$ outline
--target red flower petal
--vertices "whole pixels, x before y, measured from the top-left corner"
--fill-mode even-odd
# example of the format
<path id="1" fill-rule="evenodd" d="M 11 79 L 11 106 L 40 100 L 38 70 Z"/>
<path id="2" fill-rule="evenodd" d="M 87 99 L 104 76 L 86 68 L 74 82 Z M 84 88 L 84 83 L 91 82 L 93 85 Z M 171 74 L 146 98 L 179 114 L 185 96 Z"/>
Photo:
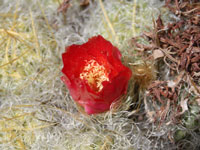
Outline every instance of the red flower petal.
<path id="1" fill-rule="evenodd" d="M 82 45 L 72 45 L 66 48 L 66 52 L 62 55 L 64 67 L 63 67 L 62 71 L 64 75 L 61 79 L 66 84 L 73 99 L 86 109 L 85 110 L 88 114 L 92 114 L 104 112 L 110 109 L 110 105 L 115 101 L 122 95 L 126 93 L 128 82 L 131 76 L 131 70 L 123 65 L 121 62 L 121 55 L 120 51 L 109 42 L 105 40 L 102 36 L 97 36 L 92 38 L 86 43 Z"/>

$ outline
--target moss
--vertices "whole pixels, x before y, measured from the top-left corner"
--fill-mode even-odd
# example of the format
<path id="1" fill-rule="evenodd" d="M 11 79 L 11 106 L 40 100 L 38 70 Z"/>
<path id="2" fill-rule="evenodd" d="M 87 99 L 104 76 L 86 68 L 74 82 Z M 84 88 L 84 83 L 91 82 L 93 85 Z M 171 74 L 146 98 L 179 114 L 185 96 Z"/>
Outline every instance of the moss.
<path id="1" fill-rule="evenodd" d="M 185 130 L 177 130 L 175 133 L 174 137 L 175 141 L 179 141 L 185 138 L 187 133 Z"/>

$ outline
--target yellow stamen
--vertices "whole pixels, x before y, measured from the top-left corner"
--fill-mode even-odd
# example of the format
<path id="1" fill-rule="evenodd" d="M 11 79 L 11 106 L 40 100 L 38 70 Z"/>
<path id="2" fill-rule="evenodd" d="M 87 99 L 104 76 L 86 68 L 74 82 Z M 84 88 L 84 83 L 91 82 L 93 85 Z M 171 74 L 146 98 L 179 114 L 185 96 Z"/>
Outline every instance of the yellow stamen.
<path id="1" fill-rule="evenodd" d="M 83 71 L 80 75 L 80 78 L 84 80 L 87 80 L 90 87 L 94 90 L 99 92 L 101 91 L 103 87 L 102 82 L 107 81 L 109 81 L 108 74 L 108 73 L 104 66 L 99 64 L 98 62 L 94 60 L 91 60 L 87 62 L 85 67 L 84 67 Z"/>

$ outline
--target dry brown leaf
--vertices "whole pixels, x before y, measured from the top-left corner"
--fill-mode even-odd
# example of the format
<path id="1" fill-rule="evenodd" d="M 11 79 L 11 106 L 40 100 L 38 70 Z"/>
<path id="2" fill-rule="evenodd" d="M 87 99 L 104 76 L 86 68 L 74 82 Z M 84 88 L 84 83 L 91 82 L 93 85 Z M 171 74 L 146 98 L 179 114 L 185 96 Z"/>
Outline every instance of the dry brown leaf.
<path id="1" fill-rule="evenodd" d="M 63 0 L 63 1 L 58 8 L 57 11 L 60 12 L 66 13 L 69 7 L 71 6 L 70 1 L 71 0 Z"/>
<path id="2" fill-rule="evenodd" d="M 196 73 L 198 72 L 194 72 L 194 76 L 196 76 L 200 77 L 200 72 Z"/>
<path id="3" fill-rule="evenodd" d="M 153 51 L 153 57 L 155 60 L 159 58 L 164 57 L 164 54 L 161 50 L 157 49 Z"/>
<path id="4" fill-rule="evenodd" d="M 180 105 L 182 109 L 182 110 L 179 115 L 183 114 L 184 112 L 188 110 L 188 104 L 187 106 L 188 99 L 186 99 L 182 98 L 181 101 Z"/>
<path id="5" fill-rule="evenodd" d="M 181 71 L 177 77 L 173 80 L 166 81 L 168 82 L 168 87 L 174 88 L 179 84 L 183 77 L 185 73 L 185 71 Z"/>
<path id="6" fill-rule="evenodd" d="M 189 75 L 187 76 L 187 80 L 190 85 L 190 90 L 194 92 L 196 95 L 200 95 L 200 86 L 199 86 L 196 84 L 195 83 Z"/>
<path id="7" fill-rule="evenodd" d="M 148 120 L 148 121 L 152 123 L 153 122 L 155 122 L 156 118 L 155 120 L 155 115 L 156 115 L 155 111 L 147 111 L 147 115 L 146 113 Z"/>
<path id="8" fill-rule="evenodd" d="M 196 100 L 197 103 L 200 107 L 200 98 L 199 96 Z"/>
<path id="9" fill-rule="evenodd" d="M 83 0 L 83 2 L 79 5 L 84 6 L 88 6 L 90 2 L 90 0 Z"/>

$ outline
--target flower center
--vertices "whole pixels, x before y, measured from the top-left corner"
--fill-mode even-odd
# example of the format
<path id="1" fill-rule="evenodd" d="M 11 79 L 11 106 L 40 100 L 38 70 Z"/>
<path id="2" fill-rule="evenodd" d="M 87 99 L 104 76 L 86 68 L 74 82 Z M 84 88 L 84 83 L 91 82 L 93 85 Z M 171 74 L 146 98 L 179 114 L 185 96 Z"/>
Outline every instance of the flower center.
<path id="1" fill-rule="evenodd" d="M 109 81 L 108 74 L 108 73 L 104 66 L 99 64 L 98 62 L 94 60 L 91 60 L 87 62 L 85 67 L 84 67 L 83 71 L 80 75 L 80 78 L 88 81 L 89 86 L 94 90 L 98 92 L 100 92 L 101 91 L 103 87 L 102 82 L 107 81 Z"/>

